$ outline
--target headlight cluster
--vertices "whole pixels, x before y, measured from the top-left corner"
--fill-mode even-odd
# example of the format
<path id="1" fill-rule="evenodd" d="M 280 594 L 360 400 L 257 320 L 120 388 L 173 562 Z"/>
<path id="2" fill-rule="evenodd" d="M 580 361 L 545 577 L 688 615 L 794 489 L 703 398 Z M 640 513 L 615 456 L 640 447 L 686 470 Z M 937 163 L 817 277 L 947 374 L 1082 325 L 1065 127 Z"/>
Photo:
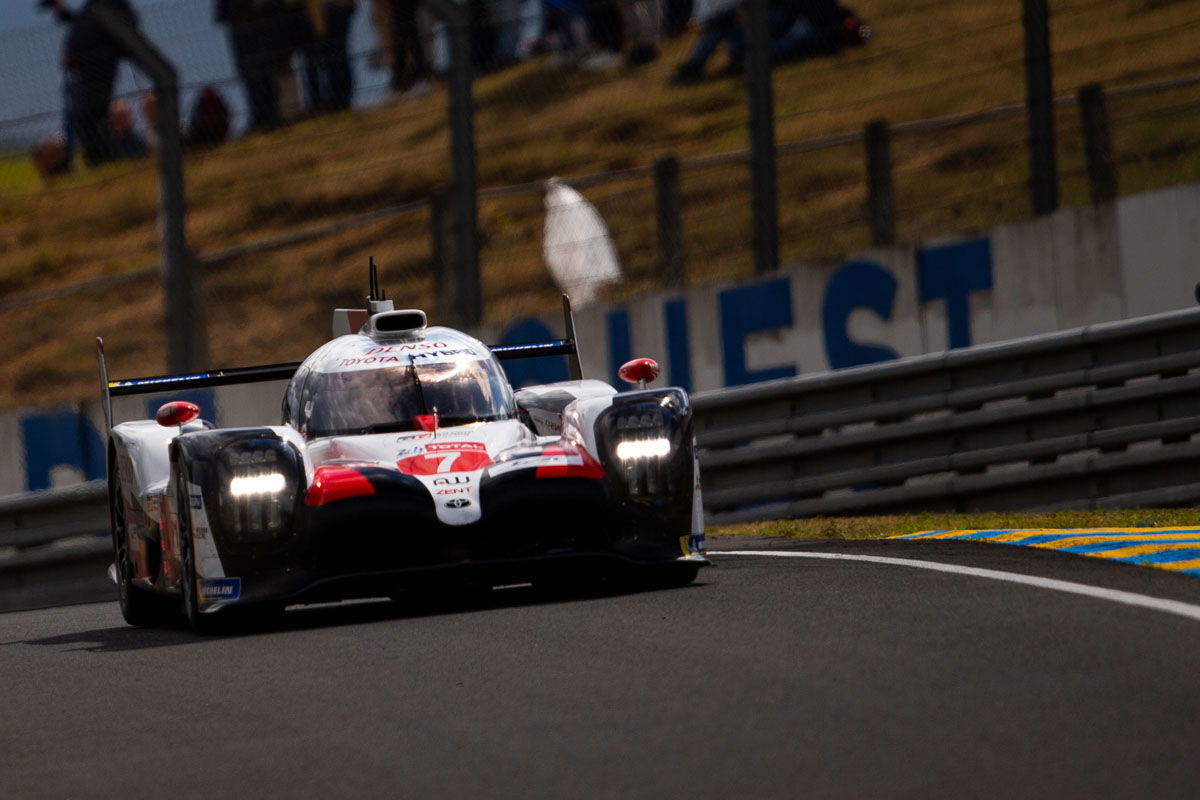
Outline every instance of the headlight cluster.
<path id="1" fill-rule="evenodd" d="M 290 529 L 296 500 L 297 457 L 289 446 L 277 440 L 242 440 L 226 447 L 220 454 L 216 487 L 220 521 L 224 534 L 234 542 L 267 540 L 280 537 Z"/>
<path id="2" fill-rule="evenodd" d="M 673 389 L 660 392 L 639 394 L 621 398 L 597 420 L 597 434 L 602 448 L 610 454 L 609 471 L 618 475 L 629 499 L 643 502 L 665 499 L 691 487 L 690 413 L 685 396 Z"/>

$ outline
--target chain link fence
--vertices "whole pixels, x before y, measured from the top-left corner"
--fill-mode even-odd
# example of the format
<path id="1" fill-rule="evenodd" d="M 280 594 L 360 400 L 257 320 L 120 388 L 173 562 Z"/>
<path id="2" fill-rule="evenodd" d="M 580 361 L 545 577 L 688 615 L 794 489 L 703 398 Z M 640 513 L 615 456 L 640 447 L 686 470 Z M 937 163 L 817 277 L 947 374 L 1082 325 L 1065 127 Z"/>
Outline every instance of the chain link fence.
<path id="1" fill-rule="evenodd" d="M 230 366 L 301 358 L 328 335 L 330 308 L 360 302 L 367 257 L 373 255 L 398 303 L 436 309 L 438 270 L 430 198 L 451 180 L 446 84 L 449 30 L 427 14 L 395 17 L 388 3 L 359 2 L 348 23 L 347 56 L 353 78 L 353 107 L 328 113 L 306 91 L 308 51 L 295 47 L 273 78 L 285 116 L 273 130 L 253 130 L 254 112 L 235 58 L 231 25 L 215 22 L 214 3 L 138 2 L 139 26 L 180 69 L 186 130 L 206 89 L 220 95 L 228 113 L 227 141 L 187 151 L 187 235 L 198 265 L 212 362 Z M 638 32 L 637 4 L 589 1 L 581 20 L 552 3 L 471 2 L 481 279 L 485 321 L 496 323 L 556 308 L 559 289 L 543 261 L 545 180 L 558 175 L 594 205 L 611 232 L 624 280 L 601 288 L 600 298 L 619 303 L 661 288 L 746 277 L 755 273 L 745 79 L 738 74 L 737 35 L 706 20 L 687 29 L 688 3 L 665 2 L 652 50 Z M 774 80 L 781 265 L 843 258 L 878 242 L 865 127 L 874 120 L 887 121 L 893 240 L 906 243 L 1031 217 L 1021 2 L 978 4 L 860 0 L 851 9 L 874 33 L 865 43 L 775 65 Z M 58 65 L 66 25 L 42 18 L 19 30 L 0 31 L 0 58 L 9 77 L 0 92 L 0 316 L 9 335 L 0 345 L 0 403 L 11 405 L 71 399 L 94 391 L 93 336 L 104 334 L 116 372 L 147 374 L 165 371 L 158 245 L 157 174 L 145 79 L 123 64 L 113 91 L 147 150 L 89 168 L 77 145 L 68 170 L 34 166 L 65 129 L 63 74 Z M 1088 82 L 1103 85 L 1116 179 L 1123 194 L 1200 179 L 1200 94 L 1193 42 L 1200 15 L 1193 4 L 1142 0 L 1054 0 L 1050 5 L 1060 199 L 1064 206 L 1090 202 L 1093 188 L 1076 90 Z M 717 32 L 717 50 L 698 75 L 686 72 L 702 36 Z M 671 157 L 678 162 L 677 186 L 660 165 Z"/>

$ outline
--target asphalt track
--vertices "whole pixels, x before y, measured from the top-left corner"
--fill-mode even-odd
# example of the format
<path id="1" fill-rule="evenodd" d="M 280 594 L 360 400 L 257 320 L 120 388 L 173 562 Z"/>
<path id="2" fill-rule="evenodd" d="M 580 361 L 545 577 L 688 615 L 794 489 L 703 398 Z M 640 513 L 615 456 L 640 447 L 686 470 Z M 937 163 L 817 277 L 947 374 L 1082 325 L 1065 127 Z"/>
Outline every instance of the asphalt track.
<path id="1" fill-rule="evenodd" d="M 878 563 L 717 554 L 697 584 L 686 589 L 554 600 L 519 588 L 474 605 L 367 603 L 293 610 L 271 631 L 204 639 L 182 629 L 138 630 L 123 626 L 114 602 L 0 615 L 0 785 L 6 798 L 49 797 L 915 797 L 1200 797 L 1200 622 L 1170 613 L 1030 586 Z M 917 559 L 1050 578 L 1200 605 L 1200 579 L 1059 553 L 968 542 L 752 543 L 752 547 Z M 747 549 L 746 539 L 719 541 L 717 548 Z"/>

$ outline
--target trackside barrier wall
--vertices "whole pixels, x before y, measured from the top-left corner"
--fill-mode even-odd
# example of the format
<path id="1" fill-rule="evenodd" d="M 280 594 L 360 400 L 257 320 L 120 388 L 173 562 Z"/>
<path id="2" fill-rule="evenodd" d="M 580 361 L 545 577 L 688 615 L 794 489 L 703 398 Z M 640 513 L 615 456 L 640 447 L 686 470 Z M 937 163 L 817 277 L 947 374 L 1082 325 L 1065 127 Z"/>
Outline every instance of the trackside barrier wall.
<path id="1" fill-rule="evenodd" d="M 1200 309 L 1192 309 L 819 375 L 800 377 L 694 396 L 706 505 L 710 521 L 716 524 L 777 517 L 918 511 L 1036 510 L 1193 504 L 1200 499 Z"/>

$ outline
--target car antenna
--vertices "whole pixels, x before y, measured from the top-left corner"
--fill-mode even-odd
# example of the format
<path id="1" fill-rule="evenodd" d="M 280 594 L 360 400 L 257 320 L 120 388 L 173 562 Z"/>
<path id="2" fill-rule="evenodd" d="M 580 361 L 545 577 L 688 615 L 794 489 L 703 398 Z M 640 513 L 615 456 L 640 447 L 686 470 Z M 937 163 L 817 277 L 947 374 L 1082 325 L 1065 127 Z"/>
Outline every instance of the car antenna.
<path id="1" fill-rule="evenodd" d="M 369 314 L 375 314 L 381 312 L 395 310 L 392 301 L 387 300 L 385 292 L 379 286 L 378 269 L 373 257 L 369 255 L 369 294 L 367 298 Z"/>

